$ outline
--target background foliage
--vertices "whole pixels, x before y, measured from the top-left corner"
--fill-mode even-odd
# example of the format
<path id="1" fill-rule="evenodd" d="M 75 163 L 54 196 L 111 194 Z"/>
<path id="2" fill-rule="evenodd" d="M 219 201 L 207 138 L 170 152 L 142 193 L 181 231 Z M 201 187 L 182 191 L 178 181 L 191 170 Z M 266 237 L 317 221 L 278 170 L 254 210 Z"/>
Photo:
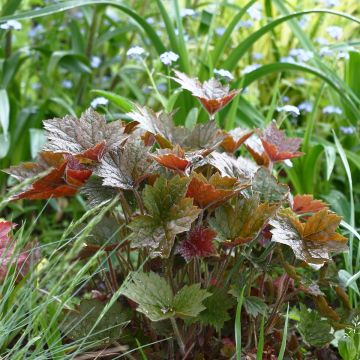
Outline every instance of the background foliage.
<path id="1" fill-rule="evenodd" d="M 301 149 L 306 155 L 293 161 L 293 168 L 285 167 L 281 173 L 281 180 L 288 183 L 295 193 L 311 193 L 327 202 L 333 210 L 343 216 L 343 228 L 349 239 L 350 253 L 336 259 L 338 274 L 349 288 L 353 303 L 358 305 L 359 297 L 356 282 L 360 274 L 359 222 L 358 218 L 360 189 L 358 181 L 360 168 L 359 121 L 360 117 L 359 52 L 359 5 L 356 0 L 338 1 L 287 1 L 275 0 L 253 1 L 160 1 L 77 0 L 59 1 L 25 0 L 0 0 L 1 25 L 10 19 L 20 21 L 21 30 L 0 30 L 0 169 L 35 157 L 44 140 L 42 120 L 69 114 L 78 115 L 91 104 L 110 119 L 127 119 L 125 114 L 131 107 L 130 100 L 157 110 L 164 108 L 168 110 L 179 108 L 174 120 L 191 128 L 197 122 L 208 121 L 205 113 L 187 92 L 173 91 L 178 86 L 167 78 L 171 70 L 161 62 L 159 56 L 170 49 L 180 57 L 172 67 L 203 80 L 213 76 L 216 69 L 228 69 L 234 77 L 230 87 L 244 89 L 234 102 L 216 117 L 218 124 L 227 130 L 237 126 L 253 128 L 266 126 L 274 117 L 292 134 L 304 139 Z M 71 229 L 87 207 L 79 195 L 75 201 L 51 200 L 47 203 L 6 203 L 5 191 L 10 182 L 5 174 L 0 174 L 1 216 L 23 224 L 23 241 L 36 237 L 47 255 L 49 268 L 66 269 L 65 259 L 55 257 L 59 247 L 74 239 L 73 253 L 83 237 L 72 239 Z M 61 352 L 66 352 L 60 342 L 60 334 L 55 327 L 46 327 L 46 318 L 56 319 L 51 301 L 61 293 L 75 297 L 74 289 L 89 279 L 85 269 L 73 267 L 61 275 L 62 285 L 56 277 L 43 279 L 45 286 L 56 284 L 40 308 L 33 305 L 45 297 L 38 284 L 39 293 L 34 293 L 18 312 L 2 320 L 1 329 L 18 328 L 19 322 L 35 339 L 46 329 L 48 336 L 41 340 Z M 147 54 L 143 62 L 129 59 L 126 54 L 134 45 L 143 47 Z M 301 110 L 297 117 L 278 109 L 286 105 L 295 105 Z M 1 349 L 6 348 L 11 341 L 2 332 Z M 109 100 L 98 106 L 92 101 L 100 96 Z M 41 315 L 35 325 L 30 326 L 37 310 Z M 25 349 L 15 355 L 20 359 Z M 45 347 L 38 344 L 39 353 Z M 30 316 L 27 309 L 34 309 Z"/>

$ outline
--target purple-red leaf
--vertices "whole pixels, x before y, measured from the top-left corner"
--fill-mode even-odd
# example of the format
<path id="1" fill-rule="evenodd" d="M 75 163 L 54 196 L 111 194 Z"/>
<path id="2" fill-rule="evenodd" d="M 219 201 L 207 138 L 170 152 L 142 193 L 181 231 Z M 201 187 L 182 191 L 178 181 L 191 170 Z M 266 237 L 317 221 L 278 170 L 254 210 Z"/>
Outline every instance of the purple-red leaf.
<path id="1" fill-rule="evenodd" d="M 301 138 L 286 138 L 284 131 L 279 130 L 275 122 L 273 120 L 269 125 L 263 132 L 260 136 L 261 141 L 266 152 L 272 162 L 281 161 L 298 157 L 303 155 L 303 153 L 298 151 L 301 142 Z"/>
<path id="2" fill-rule="evenodd" d="M 104 153 L 104 152 L 117 147 L 122 143 L 127 136 L 124 132 L 121 121 L 116 121 L 107 123 L 105 118 L 90 108 L 83 113 L 79 119 L 72 116 L 66 116 L 62 119 L 56 118 L 44 121 L 44 126 L 47 132 L 46 134 L 48 141 L 43 150 L 54 152 L 67 153 L 74 155 L 80 155 L 91 160 L 98 161 Z"/>
<path id="3" fill-rule="evenodd" d="M 230 91 L 228 85 L 222 85 L 219 81 L 215 79 L 211 79 L 206 81 L 202 84 L 198 79 L 191 78 L 185 74 L 175 70 L 175 75 L 172 79 L 181 85 L 182 88 L 187 90 L 191 92 L 193 96 L 197 97 L 201 103 L 210 115 L 213 115 L 227 105 L 239 92 L 239 90 L 234 90 Z"/>

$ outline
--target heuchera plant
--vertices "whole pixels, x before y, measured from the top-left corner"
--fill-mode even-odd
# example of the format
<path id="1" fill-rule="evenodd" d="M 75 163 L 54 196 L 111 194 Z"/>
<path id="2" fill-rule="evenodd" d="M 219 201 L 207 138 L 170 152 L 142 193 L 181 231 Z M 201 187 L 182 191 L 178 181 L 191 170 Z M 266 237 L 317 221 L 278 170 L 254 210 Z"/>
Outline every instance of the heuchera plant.
<path id="1" fill-rule="evenodd" d="M 298 150 L 301 140 L 287 137 L 273 121 L 266 129 L 236 129 L 226 132 L 218 128 L 213 116 L 238 93 L 212 79 L 203 84 L 177 71 L 174 80 L 198 98 L 211 117 L 208 122 L 196 125 L 193 130 L 173 125 L 172 114 L 135 105 L 128 115 L 130 122 L 115 121 L 107 122 L 103 116 L 90 109 L 84 112 L 79 119 L 72 116 L 44 121 L 47 141 L 36 162 L 10 167 L 6 172 L 21 181 L 35 176 L 37 180 L 11 199 L 45 199 L 82 194 L 87 200 L 90 208 L 113 201 L 117 204 L 101 222 L 94 227 L 79 257 L 82 261 L 101 248 L 116 255 L 109 257 L 109 266 L 105 280 L 106 289 L 93 289 L 94 311 L 122 286 L 121 305 L 117 304 L 131 325 L 122 331 L 134 334 L 142 332 L 143 341 L 156 343 L 144 350 L 151 359 L 167 358 L 168 352 L 175 352 L 177 358 L 194 358 L 200 354 L 208 358 L 225 358 L 235 352 L 234 323 L 238 300 L 242 299 L 244 305 L 241 314 L 242 333 L 244 351 L 253 355 L 257 342 L 257 330 L 261 316 L 265 316 L 265 348 L 270 357 L 279 351 L 277 344 L 283 324 L 279 313 L 284 303 L 305 296 L 312 300 L 320 314 L 333 322 L 339 322 L 340 318 L 328 303 L 319 286 L 340 288 L 326 279 L 326 270 L 332 254 L 346 250 L 346 239 L 337 231 L 341 218 L 330 210 L 325 203 L 308 195 L 291 196 L 289 187 L 279 182 L 275 176 L 284 161 L 303 155 Z M 79 331 L 68 332 L 69 337 L 86 332 L 78 320 L 91 304 L 87 299 L 74 316 Z M 169 337 L 176 337 L 176 345 L 170 341 L 158 342 Z M 121 335 L 112 333 L 107 337 L 110 342 Z M 329 328 L 323 344 L 332 340 Z M 316 270 L 320 269 L 321 283 L 317 284 Z"/>

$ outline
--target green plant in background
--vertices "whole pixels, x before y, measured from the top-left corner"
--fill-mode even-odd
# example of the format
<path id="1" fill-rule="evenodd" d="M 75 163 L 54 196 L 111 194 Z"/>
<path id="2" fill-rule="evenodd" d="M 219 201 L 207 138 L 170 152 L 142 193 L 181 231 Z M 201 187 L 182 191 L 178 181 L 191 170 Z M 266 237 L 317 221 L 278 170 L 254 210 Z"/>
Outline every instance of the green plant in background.
<path id="1" fill-rule="evenodd" d="M 42 124 L 44 118 L 60 118 L 67 114 L 75 117 L 90 105 L 111 121 L 118 119 L 129 122 L 128 114 L 146 105 L 157 110 L 175 111 L 174 122 L 196 132 L 200 124 L 207 123 L 211 107 L 206 110 L 186 91 L 179 91 L 173 69 L 197 78 L 203 85 L 196 82 L 186 86 L 203 103 L 224 94 L 223 89 L 209 89 L 206 80 L 215 76 L 225 85 L 241 90 L 228 107 L 214 115 L 216 124 L 231 133 L 226 146 L 233 147 L 255 128 L 267 128 L 273 119 L 288 132 L 303 139 L 300 150 L 305 155 L 275 166 L 279 179 L 290 186 L 295 194 L 311 194 L 322 199 L 343 218 L 340 225 L 349 240 L 349 252 L 328 265 L 326 273 L 320 275 L 320 285 L 339 283 L 335 288 L 338 298 L 345 299 L 342 289 L 348 291 L 349 299 L 343 301 L 344 307 L 358 308 L 359 296 L 357 281 L 360 276 L 360 259 L 358 211 L 359 188 L 357 182 L 360 167 L 359 142 L 360 95 L 356 72 L 360 59 L 358 48 L 359 23 L 357 2 L 315 1 L 229 1 L 202 3 L 195 1 L 154 1 L 149 4 L 141 1 L 89 0 L 60 2 L 3 0 L 0 7 L 0 166 L 5 168 L 25 160 L 35 159 L 46 140 Z M 33 237 L 44 249 L 44 260 L 36 268 L 54 269 L 53 274 L 67 267 L 65 259 L 60 265 L 51 255 L 67 250 L 72 240 L 83 239 L 81 220 L 73 238 L 74 223 L 89 209 L 84 199 L 93 190 L 86 190 L 71 201 L 63 199 L 49 199 L 45 209 L 37 202 L 7 202 L 6 186 L 15 183 L 3 174 L 0 178 L 2 216 L 19 223 L 26 221 L 20 236 L 25 243 L 33 230 Z M 58 327 L 66 308 L 58 299 L 60 287 L 55 289 L 54 295 L 48 292 L 51 283 L 58 284 L 55 274 L 53 280 L 46 277 L 40 290 L 21 288 L 23 299 L 33 298 L 10 316 L 4 323 L 25 335 L 17 339 L 12 352 L 20 358 L 30 349 L 36 348 L 35 357 L 52 344 L 53 357 L 76 356 L 72 346 L 67 350 L 62 338 L 64 329 Z M 86 160 L 72 153 L 58 179 L 70 195 L 90 177 L 89 167 L 94 159 Z M 248 301 L 249 293 L 240 298 L 241 287 L 236 294 L 239 303 L 235 328 L 237 344 L 241 344 L 241 311 L 249 314 L 262 305 Z M 356 356 L 356 337 L 349 326 L 344 340 L 332 343 L 343 358 Z M 260 329 L 254 339 L 259 341 L 258 355 L 272 353 L 267 347 L 266 319 L 262 311 L 255 316 Z M 259 164 L 272 168 L 259 145 L 259 139 L 254 135 L 246 140 L 246 148 Z M 94 276 L 82 271 L 83 263 L 77 263 L 68 279 L 63 279 L 62 289 L 75 289 L 72 275 L 79 270 L 78 284 L 91 282 Z M 34 175 L 61 165 L 61 157 L 43 155 Z M 32 315 L 28 315 L 22 324 L 20 313 L 30 314 L 44 298 L 42 324 L 36 329 L 31 326 Z M 89 266 L 92 274 L 110 271 L 108 260 Z M 90 337 L 77 344 L 79 352 L 96 347 L 96 338 Z M 138 348 L 144 359 L 147 350 L 141 346 L 152 342 L 140 335 L 131 348 Z M 213 310 L 235 319 L 226 300 L 222 298 L 225 307 Z M 286 322 L 291 330 L 296 317 L 291 310 Z M 111 184 L 102 191 L 110 198 L 115 196 Z M 108 231 L 109 250 L 113 250 L 114 234 Z M 25 337 L 28 345 L 21 353 L 17 347 Z M 53 319 L 54 326 L 45 331 L 45 319 Z M 223 353 L 232 352 L 233 343 L 224 344 Z M 296 330 L 305 338 L 306 330 L 300 323 Z M 6 285 L 4 292 L 11 296 L 15 287 Z M 282 335 L 282 358 L 288 338 Z M 326 312 L 325 304 L 319 299 L 316 306 Z M 37 344 L 42 328 L 48 335 Z M 165 148 L 166 137 L 155 139 Z M 16 185 L 12 195 L 17 196 L 22 186 Z M 288 340 L 293 344 L 296 335 L 290 331 Z M 232 226 L 236 232 L 237 215 L 235 211 Z M 327 294 L 330 305 L 334 303 L 334 294 Z M 152 113 L 138 114 L 137 122 Z M 206 177 L 209 187 L 218 180 Z M 181 149 L 176 148 L 173 153 L 182 158 Z M 211 297 L 204 300 L 205 305 L 212 306 Z M 76 256 L 79 247 L 74 246 L 72 254 Z M 159 122 L 168 120 L 164 112 Z M 150 124 L 146 131 L 156 130 Z M 99 325 L 90 324 L 97 332 Z M 134 203 L 126 199 L 132 210 Z M 330 325 L 330 334 L 337 330 Z M 239 125 L 243 131 L 232 130 Z M 191 160 L 184 155 L 183 163 Z M 85 298 L 90 288 L 85 286 Z M 291 302 L 290 308 L 300 307 Z M 245 149 L 243 145 L 240 152 L 244 156 Z M 143 158 L 139 151 L 137 161 Z M 131 258 L 133 263 L 142 259 Z M 113 303 L 119 305 L 114 296 Z"/>

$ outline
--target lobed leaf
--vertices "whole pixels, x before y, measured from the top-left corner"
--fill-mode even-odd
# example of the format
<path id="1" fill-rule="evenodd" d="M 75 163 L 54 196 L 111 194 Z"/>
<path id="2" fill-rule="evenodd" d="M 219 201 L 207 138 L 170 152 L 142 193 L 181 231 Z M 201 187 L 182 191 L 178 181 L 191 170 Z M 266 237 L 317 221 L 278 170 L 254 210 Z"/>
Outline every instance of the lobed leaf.
<path id="1" fill-rule="evenodd" d="M 281 243 L 291 247 L 296 257 L 310 264 L 317 265 L 321 265 L 330 260 L 332 252 L 340 252 L 348 250 L 346 244 L 347 239 L 336 232 L 342 218 L 324 208 L 307 219 L 305 223 L 299 221 L 291 210 L 287 209 L 280 212 L 277 218 L 272 220 L 270 224 L 274 227 L 271 231 L 272 235 L 272 241 Z"/>
<path id="2" fill-rule="evenodd" d="M 200 284 L 194 284 L 189 286 L 185 286 L 177 292 L 174 296 L 170 287 L 166 280 L 157 274 L 152 272 L 146 273 L 139 272 L 132 273 L 130 282 L 126 284 L 123 294 L 130 299 L 138 304 L 137 311 L 142 313 L 153 321 L 158 321 L 174 317 L 184 318 L 197 316 L 205 308 L 201 302 L 210 295 L 206 290 L 200 289 Z"/>
<path id="3" fill-rule="evenodd" d="M 202 84 L 198 79 L 190 78 L 185 74 L 181 72 L 174 70 L 175 76 L 171 78 L 182 86 L 182 88 L 187 90 L 191 92 L 193 96 L 197 97 L 201 103 L 210 115 L 213 115 L 227 105 L 239 92 L 239 90 L 234 90 L 230 91 L 228 85 L 222 85 L 219 81 L 215 79 L 211 79 L 206 81 Z"/>
<path id="4" fill-rule="evenodd" d="M 215 210 L 215 217 L 208 219 L 211 226 L 218 234 L 219 239 L 225 241 L 226 245 L 234 246 L 244 244 L 249 242 L 256 238 L 259 232 L 263 229 L 277 209 L 278 205 L 272 205 L 268 203 L 260 203 L 260 200 L 258 196 L 254 196 L 251 198 L 242 198 L 238 199 L 234 207 L 229 204 L 223 205 Z"/>
<path id="5" fill-rule="evenodd" d="M 294 158 L 304 154 L 301 152 L 297 151 L 299 147 L 301 142 L 301 138 L 285 138 L 284 131 L 280 131 L 277 127 L 275 121 L 272 121 L 266 129 L 260 134 L 260 138 L 263 146 L 268 156 L 272 162 L 281 161 Z"/>
<path id="6" fill-rule="evenodd" d="M 138 187 L 138 186 L 143 180 L 147 178 L 153 169 L 153 163 L 152 159 L 149 155 L 149 148 L 145 146 L 141 140 L 133 137 L 128 139 L 123 147 L 119 147 L 109 151 L 103 158 L 101 162 L 94 173 L 103 179 L 103 185 L 117 188 L 125 190 L 131 190 Z"/>

